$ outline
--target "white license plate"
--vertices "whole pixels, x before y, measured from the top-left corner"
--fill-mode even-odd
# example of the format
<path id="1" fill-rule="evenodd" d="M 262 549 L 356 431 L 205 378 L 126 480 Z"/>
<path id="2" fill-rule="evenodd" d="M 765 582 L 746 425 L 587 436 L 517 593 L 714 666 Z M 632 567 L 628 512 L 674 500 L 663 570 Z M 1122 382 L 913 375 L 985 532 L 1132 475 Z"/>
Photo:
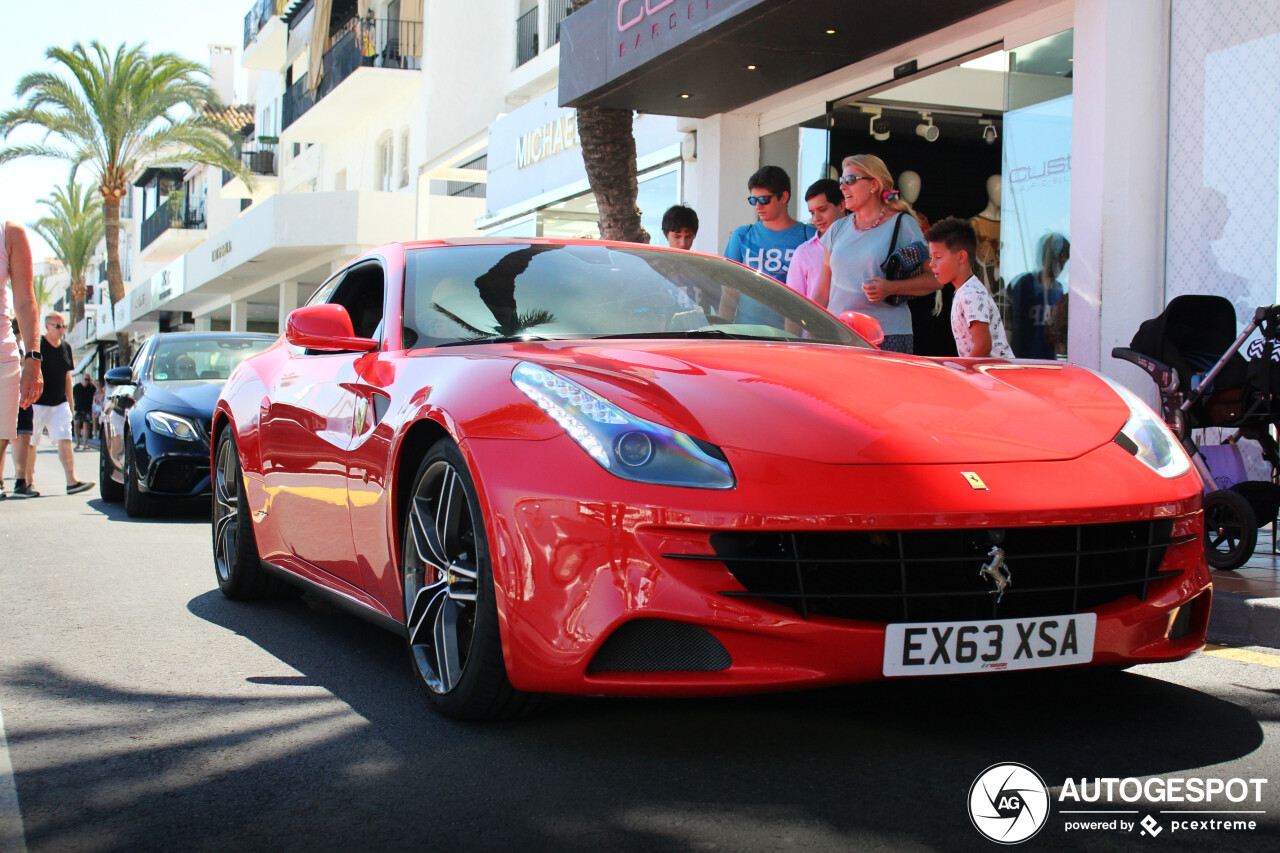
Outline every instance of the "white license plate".
<path id="1" fill-rule="evenodd" d="M 1043 668 L 1089 663 L 1093 657 L 1096 614 L 1085 614 L 968 622 L 900 623 L 887 625 L 883 669 L 884 676 L 928 675 Z"/>

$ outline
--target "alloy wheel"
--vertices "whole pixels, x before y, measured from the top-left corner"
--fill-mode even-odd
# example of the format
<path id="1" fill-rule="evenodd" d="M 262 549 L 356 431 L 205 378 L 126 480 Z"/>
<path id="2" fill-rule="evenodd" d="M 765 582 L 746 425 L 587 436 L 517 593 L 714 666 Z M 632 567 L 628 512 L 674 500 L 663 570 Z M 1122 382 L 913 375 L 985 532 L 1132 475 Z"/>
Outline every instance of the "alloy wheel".
<path id="1" fill-rule="evenodd" d="M 240 479 L 235 448 L 231 441 L 223 441 L 219 448 L 214 476 L 214 523 L 213 536 L 215 565 L 219 579 L 224 582 L 230 579 L 232 562 L 236 554 L 238 530 L 238 515 L 240 496 Z"/>
<path id="2" fill-rule="evenodd" d="M 437 460 L 422 473 L 412 496 L 403 552 L 405 556 L 404 585 L 410 649 L 421 676 L 431 690 L 444 695 L 456 687 L 467 664 L 475 628 L 479 573 L 474 522 L 466 485 L 449 461 Z"/>

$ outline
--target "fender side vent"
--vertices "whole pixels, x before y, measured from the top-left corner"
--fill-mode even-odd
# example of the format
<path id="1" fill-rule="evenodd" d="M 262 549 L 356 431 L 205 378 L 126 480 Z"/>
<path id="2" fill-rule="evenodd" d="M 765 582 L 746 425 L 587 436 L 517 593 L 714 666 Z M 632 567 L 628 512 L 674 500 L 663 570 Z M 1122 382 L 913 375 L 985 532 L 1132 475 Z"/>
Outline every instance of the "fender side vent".
<path id="1" fill-rule="evenodd" d="M 719 640 L 706 630 L 695 625 L 659 619 L 642 618 L 625 623 L 606 639 L 588 667 L 588 673 L 612 672 L 705 671 L 719 671 L 727 669 L 732 665 L 731 657 Z"/>

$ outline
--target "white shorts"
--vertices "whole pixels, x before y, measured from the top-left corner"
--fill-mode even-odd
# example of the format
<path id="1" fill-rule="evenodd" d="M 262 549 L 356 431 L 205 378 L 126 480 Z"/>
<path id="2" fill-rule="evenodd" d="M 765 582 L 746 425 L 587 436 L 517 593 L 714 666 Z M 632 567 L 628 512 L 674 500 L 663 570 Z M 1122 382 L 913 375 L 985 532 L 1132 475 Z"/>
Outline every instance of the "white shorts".
<path id="1" fill-rule="evenodd" d="M 69 442 L 72 438 L 72 414 L 70 406 L 66 401 L 55 406 L 33 405 L 33 427 L 32 444 L 37 447 L 40 443 L 43 431 L 47 427 L 50 438 L 55 442 L 65 440 Z"/>
<path id="2" fill-rule="evenodd" d="M 18 404 L 20 392 L 21 361 L 11 360 L 0 361 L 0 440 L 11 440 L 16 438 Z"/>

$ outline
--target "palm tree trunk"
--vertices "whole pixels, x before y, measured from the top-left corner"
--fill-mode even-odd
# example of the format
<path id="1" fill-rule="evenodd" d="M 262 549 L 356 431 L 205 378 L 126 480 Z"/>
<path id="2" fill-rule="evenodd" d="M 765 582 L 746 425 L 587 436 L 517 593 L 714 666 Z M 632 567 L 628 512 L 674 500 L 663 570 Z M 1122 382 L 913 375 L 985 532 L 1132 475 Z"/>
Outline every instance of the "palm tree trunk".
<path id="1" fill-rule="evenodd" d="M 633 133 L 633 116 L 631 110 L 602 107 L 585 107 L 577 110 L 577 127 L 589 184 L 595 197 L 600 216 L 599 223 L 602 239 L 647 243 L 650 237 L 642 227 L 637 202 L 638 189 L 635 141 Z M 590 0 L 573 0 L 570 14 L 587 4 Z"/>
<path id="2" fill-rule="evenodd" d="M 70 327 L 74 328 L 84 316 L 85 310 L 85 297 L 86 291 L 84 278 L 72 280 L 69 290 L 71 298 L 69 307 L 70 321 Z"/>
<path id="3" fill-rule="evenodd" d="M 122 195 L 118 195 L 116 190 L 103 186 L 105 238 L 107 254 L 107 271 L 109 292 L 112 308 L 124 298 L 124 286 L 121 267 L 119 242 L 120 236 L 120 206 Z M 128 334 L 119 330 L 116 335 L 118 347 L 118 364 L 127 364 L 131 355 L 131 347 Z"/>

